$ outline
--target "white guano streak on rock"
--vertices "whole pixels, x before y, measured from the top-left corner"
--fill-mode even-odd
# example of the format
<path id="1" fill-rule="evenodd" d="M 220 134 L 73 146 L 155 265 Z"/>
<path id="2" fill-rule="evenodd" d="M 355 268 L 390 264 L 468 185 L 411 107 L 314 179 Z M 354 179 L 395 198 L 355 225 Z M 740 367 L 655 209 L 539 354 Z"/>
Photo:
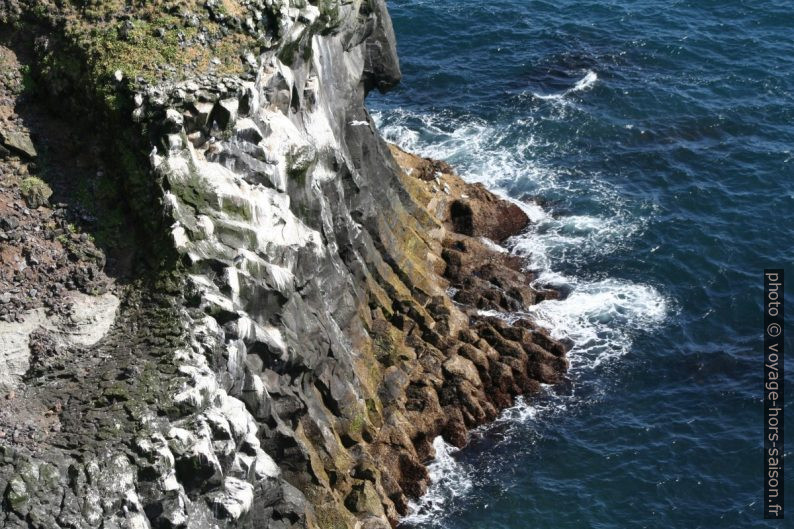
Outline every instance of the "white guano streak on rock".
<path id="1" fill-rule="evenodd" d="M 14 387 L 29 368 L 30 355 L 29 342 L 31 334 L 39 328 L 45 328 L 58 345 L 86 347 L 96 344 L 108 333 L 115 319 L 120 300 L 112 294 L 108 293 L 98 296 L 92 296 L 76 292 L 70 292 L 65 296 L 71 303 L 71 309 L 67 316 L 47 316 L 45 309 L 35 309 L 27 312 L 22 322 L 0 322 L 0 387 Z"/>
<path id="2" fill-rule="evenodd" d="M 332 239 L 325 244 L 319 232 L 310 228 L 292 212 L 287 186 L 303 185 L 318 200 L 324 227 L 332 226 L 331 208 L 320 187 L 338 177 L 335 167 L 341 160 L 349 167 L 355 166 L 341 145 L 342 125 L 329 101 L 347 101 L 352 97 L 364 65 L 362 46 L 344 51 L 340 37 L 314 38 L 313 75 L 308 79 L 275 59 L 261 69 L 256 85 L 246 86 L 253 117 L 232 118 L 230 139 L 211 139 L 207 146 L 213 154 L 197 151 L 191 143 L 170 142 L 171 147 L 165 155 L 151 154 L 152 165 L 167 181 L 165 204 L 173 218 L 172 235 L 175 248 L 197 266 L 189 279 L 202 298 L 201 305 L 211 314 L 218 310 L 238 315 L 222 329 L 210 315 L 194 323 L 192 344 L 179 352 L 180 371 L 186 378 L 174 401 L 197 412 L 189 421 L 174 424 L 168 444 L 164 438 L 150 444 L 157 457 L 172 465 L 174 459 L 169 444 L 195 454 L 212 466 L 233 455 L 233 465 L 225 471 L 222 488 L 207 498 L 214 509 L 235 520 L 250 510 L 254 498 L 251 480 L 279 479 L 279 466 L 259 447 L 256 422 L 241 401 L 228 395 L 204 357 L 207 348 L 221 346 L 227 351 L 229 373 L 242 375 L 246 343 L 264 343 L 273 354 L 287 355 L 287 346 L 279 328 L 260 324 L 244 312 L 248 295 L 258 295 L 255 284 L 288 295 L 295 289 L 295 266 L 299 249 L 309 247 L 319 256 L 337 250 Z M 289 93 L 310 94 L 298 114 L 292 115 L 277 103 L 270 104 L 262 97 L 263 87 L 276 75 L 281 75 Z M 264 161 L 255 174 L 237 174 L 229 169 L 233 164 L 212 161 L 253 143 Z M 249 373 L 244 376 L 259 400 L 269 398 L 261 377 Z M 207 259 L 225 264 L 220 278 L 202 270 L 200 264 Z M 162 489 L 179 487 L 182 497 L 189 501 L 170 471 L 161 482 Z M 295 16 L 282 33 L 296 36 L 304 29 Z M 222 439 L 213 441 L 213 432 L 227 432 Z M 309 16 L 316 7 L 307 6 Z"/>

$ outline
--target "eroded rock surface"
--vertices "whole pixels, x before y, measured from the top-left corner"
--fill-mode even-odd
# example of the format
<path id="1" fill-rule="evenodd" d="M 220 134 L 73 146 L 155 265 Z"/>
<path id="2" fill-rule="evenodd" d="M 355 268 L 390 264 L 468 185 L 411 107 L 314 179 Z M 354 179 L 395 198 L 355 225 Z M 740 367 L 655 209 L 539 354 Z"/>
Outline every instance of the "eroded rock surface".
<path id="1" fill-rule="evenodd" d="M 15 361 L 15 393 L 5 395 L 9 404 L 23 394 L 29 405 L 0 412 L 0 424 L 14 429 L 0 441 L 1 520 L 7 527 L 256 528 L 389 528 L 428 486 L 427 462 L 434 456 L 432 440 L 439 435 L 461 447 L 470 428 L 492 419 L 516 397 L 560 380 L 567 366 L 565 347 L 528 320 L 508 320 L 501 316 L 556 294 L 536 291 L 518 261 L 494 244 L 523 230 L 529 221 L 519 207 L 457 177 L 448 165 L 407 154 L 381 140 L 363 102 L 369 90 L 389 90 L 400 78 L 393 31 L 383 0 L 299 1 L 208 2 L 200 17 L 187 1 L 180 24 L 209 30 L 187 33 L 184 43 L 237 32 L 260 47 L 240 54 L 241 73 L 217 71 L 228 56 L 209 61 L 207 69 L 165 68 L 155 80 L 114 70 L 107 83 L 130 83 L 113 95 L 129 102 L 128 131 L 137 131 L 148 156 L 144 182 L 126 157 L 119 167 L 121 185 L 147 192 L 128 197 L 153 239 L 166 241 L 151 277 L 108 282 L 118 304 L 112 325 L 98 319 L 89 336 L 67 342 L 59 336 L 59 324 L 27 324 L 27 312 L 15 309 L 12 325 L 26 326 L 29 363 Z M 166 40 L 167 32 L 128 8 L 128 17 L 118 20 L 119 50 L 143 38 L 142 27 Z M 41 62 L 52 65 L 57 32 L 38 40 Z M 67 247 L 76 234 L 62 234 L 61 246 Z"/>
<path id="2" fill-rule="evenodd" d="M 68 308 L 67 313 L 49 315 L 41 308 L 32 310 L 23 315 L 21 322 L 0 322 L 0 391 L 13 389 L 19 379 L 26 374 L 30 366 L 30 336 L 37 331 L 44 332 L 59 347 L 79 346 L 88 347 L 97 343 L 107 334 L 114 321 L 120 300 L 114 295 L 109 293 L 97 296 L 92 296 L 73 291 L 63 295 Z"/>

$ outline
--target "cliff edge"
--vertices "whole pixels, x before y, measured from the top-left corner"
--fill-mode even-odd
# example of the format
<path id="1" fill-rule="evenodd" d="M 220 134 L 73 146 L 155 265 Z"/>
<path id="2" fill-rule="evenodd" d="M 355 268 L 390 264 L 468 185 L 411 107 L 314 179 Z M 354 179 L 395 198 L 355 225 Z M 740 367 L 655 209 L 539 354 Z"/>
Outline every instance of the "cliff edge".
<path id="1" fill-rule="evenodd" d="M 469 429 L 493 419 L 518 396 L 560 380 L 567 367 L 566 348 L 528 319 L 503 317 L 557 293 L 535 290 L 520 261 L 494 245 L 524 229 L 529 221 L 519 207 L 459 178 L 446 163 L 417 157 L 383 141 L 364 105 L 368 91 L 389 89 L 401 80 L 393 30 L 384 0 L 4 1 L 0 5 L 0 58 L 7 73 L 0 94 L 0 230 L 0 345 L 0 521 L 7 528 L 386 528 L 394 526 L 429 483 L 426 469 L 436 436 L 462 447 Z"/>

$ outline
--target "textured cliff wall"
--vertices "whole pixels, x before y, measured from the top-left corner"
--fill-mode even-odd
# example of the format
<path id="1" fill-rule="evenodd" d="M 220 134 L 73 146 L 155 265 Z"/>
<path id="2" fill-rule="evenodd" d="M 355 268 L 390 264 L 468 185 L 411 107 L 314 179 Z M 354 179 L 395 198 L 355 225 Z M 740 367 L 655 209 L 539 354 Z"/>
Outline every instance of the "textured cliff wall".
<path id="1" fill-rule="evenodd" d="M 7 3 L 2 11 L 7 26 L 30 29 L 40 97 L 55 98 L 74 112 L 93 104 L 111 136 L 101 143 L 105 161 L 129 194 L 129 218 L 143 234 L 140 245 L 163 256 L 113 287 L 115 322 L 93 342 L 65 348 L 56 342 L 43 349 L 67 357 L 55 378 L 52 365 L 40 362 L 5 385 L 34 402 L 65 396 L 56 411 L 59 430 L 36 443 L 0 438 L 0 491 L 4 492 L 1 518 L 7 527 L 390 527 L 428 484 L 424 463 L 433 456 L 432 440 L 439 435 L 462 446 L 468 429 L 492 418 L 516 396 L 559 379 L 566 366 L 564 347 L 525 320 L 507 322 L 492 314 L 525 306 L 554 293 L 533 291 L 519 263 L 482 238 L 500 241 L 527 225 L 521 209 L 460 180 L 446 164 L 417 158 L 384 144 L 364 106 L 367 91 L 394 87 L 400 77 L 393 32 L 383 0 L 227 2 L 149 2 L 63 3 L 44 13 L 43 3 Z M 49 377 L 72 382 L 41 383 Z"/>

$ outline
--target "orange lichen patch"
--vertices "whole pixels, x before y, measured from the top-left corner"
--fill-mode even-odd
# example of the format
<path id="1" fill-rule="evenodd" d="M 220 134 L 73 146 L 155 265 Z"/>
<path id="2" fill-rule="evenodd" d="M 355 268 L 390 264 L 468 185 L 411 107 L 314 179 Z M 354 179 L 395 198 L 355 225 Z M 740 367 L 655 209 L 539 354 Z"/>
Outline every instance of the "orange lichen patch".
<path id="1" fill-rule="evenodd" d="M 233 16 L 243 16 L 246 12 L 245 8 L 242 5 L 242 3 L 235 0 L 222 0 L 222 5 L 225 11 L 229 14 Z"/>

